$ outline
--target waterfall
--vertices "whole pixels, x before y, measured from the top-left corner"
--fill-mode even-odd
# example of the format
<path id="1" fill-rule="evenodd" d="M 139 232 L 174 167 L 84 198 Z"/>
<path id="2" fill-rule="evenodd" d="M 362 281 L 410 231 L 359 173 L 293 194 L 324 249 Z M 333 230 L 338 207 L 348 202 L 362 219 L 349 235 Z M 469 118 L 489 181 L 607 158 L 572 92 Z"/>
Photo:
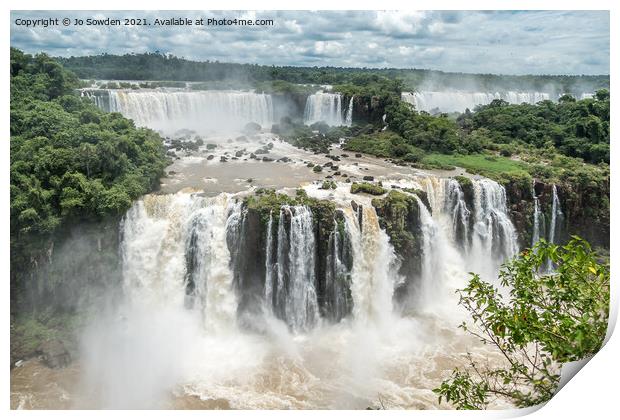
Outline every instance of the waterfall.
<path id="1" fill-rule="evenodd" d="M 352 126 L 353 112 L 354 95 L 350 98 L 349 102 L 345 117 L 345 123 L 344 125 L 349 127 Z"/>
<path id="2" fill-rule="evenodd" d="M 307 97 L 304 113 L 304 124 L 311 125 L 317 122 L 324 122 L 331 126 L 339 126 L 346 125 L 342 117 L 342 95 L 335 93 L 327 93 L 320 91 Z"/>
<path id="3" fill-rule="evenodd" d="M 549 233 L 548 242 L 555 243 L 556 239 L 556 233 L 558 221 L 562 219 L 563 215 L 561 209 L 557 192 L 557 188 L 555 184 L 552 187 L 552 206 L 550 228 Z"/>
<path id="4" fill-rule="evenodd" d="M 533 182 L 532 189 L 532 193 L 534 204 L 534 215 L 533 226 L 532 243 L 531 241 L 532 247 L 539 241 L 540 237 L 540 219 L 541 215 L 539 199 L 536 195 L 535 187 L 534 189 L 535 182 Z"/>
<path id="5" fill-rule="evenodd" d="M 386 323 L 393 311 L 392 300 L 394 289 L 394 276 L 392 269 L 396 263 L 396 257 L 388 236 L 380 227 L 374 207 L 370 206 L 359 206 L 357 213 L 350 207 L 344 209 L 345 218 L 347 229 L 351 236 L 353 259 L 351 290 L 353 301 L 353 313 L 354 319 L 363 323 L 372 322 L 379 324 Z"/>
<path id="6" fill-rule="evenodd" d="M 83 90 L 82 95 L 91 98 L 98 107 L 110 112 L 118 112 L 131 119 L 138 125 L 169 133 L 184 129 L 190 129 L 194 131 L 240 129 L 247 123 L 254 122 L 268 128 L 273 122 L 273 107 L 271 95 L 251 92 L 235 91 L 193 91 L 158 89 L 154 90 L 130 90 L 110 89 L 108 90 Z"/>
<path id="7" fill-rule="evenodd" d="M 230 258 L 228 248 L 221 246 L 225 241 L 229 216 L 239 211 L 239 207 L 229 202 L 226 193 L 210 199 L 188 194 L 171 195 L 150 195 L 135 203 L 124 218 L 121 251 L 123 266 L 123 285 L 125 292 L 130 299 L 165 306 L 194 308 L 200 311 L 206 328 L 212 330 L 230 327 L 236 308 L 236 300 L 232 291 L 232 274 L 228 265 Z"/>
<path id="8" fill-rule="evenodd" d="M 475 220 L 472 250 L 482 261 L 491 254 L 497 261 L 502 261 L 515 255 L 518 251 L 518 247 L 516 231 L 508 215 L 506 203 L 506 192 L 503 186 L 494 181 L 487 179 L 474 181 L 474 194 L 475 198 L 474 207 Z"/>
<path id="9" fill-rule="evenodd" d="M 399 264 L 388 234 L 381 228 L 375 208 L 369 204 L 341 203 L 323 239 L 319 239 L 311 209 L 303 205 L 283 205 L 262 219 L 258 213 L 245 208 L 241 201 L 224 194 L 209 199 L 195 194 L 180 193 L 172 195 L 149 195 L 135 203 L 124 218 L 122 252 L 125 291 L 133 299 L 152 300 L 199 313 L 207 329 L 219 330 L 236 319 L 259 326 L 261 308 L 268 309 L 265 313 L 283 321 L 291 332 L 304 333 L 314 328 L 322 317 L 332 323 L 350 316 L 356 321 L 382 324 L 392 317 L 395 289 L 403 281 L 397 273 Z M 412 272 L 411 308 L 416 309 L 437 305 L 450 283 L 466 278 L 469 271 L 476 272 L 489 279 L 496 275 L 499 266 L 518 251 L 517 236 L 508 214 L 505 190 L 500 184 L 488 179 L 471 180 L 466 190 L 453 178 L 419 177 L 414 186 L 426 190 L 430 209 L 416 193 L 419 219 L 420 269 Z M 561 212 L 555 188 L 550 239 L 554 237 Z M 317 260 L 318 243 L 322 243 L 325 261 Z"/>
<path id="10" fill-rule="evenodd" d="M 274 297 L 273 290 L 274 292 L 273 252 L 273 213 L 270 212 L 267 228 L 266 250 L 265 269 L 265 299 L 268 309 L 272 308 L 274 304 Z"/>
<path id="11" fill-rule="evenodd" d="M 345 224 L 340 225 L 338 221 L 334 219 L 334 227 L 330 234 L 325 277 L 325 294 L 326 306 L 325 310 L 326 316 L 336 323 L 350 314 L 353 304 L 350 294 L 351 280 L 351 269 L 353 256 L 351 254 L 351 238 Z"/>
<path id="12" fill-rule="evenodd" d="M 276 273 L 269 267 L 267 271 L 266 288 L 270 297 L 274 314 L 281 319 L 285 321 L 291 330 L 298 332 L 307 331 L 317 324 L 319 316 L 317 296 L 315 286 L 315 244 L 312 214 L 309 208 L 305 206 L 283 206 L 280 211 L 278 226 L 276 258 Z M 267 247 L 272 247 L 273 237 L 269 237 Z M 273 260 L 270 254 L 266 264 Z"/>
<path id="13" fill-rule="evenodd" d="M 402 100 L 412 104 L 417 111 L 462 112 L 466 109 L 473 109 L 478 105 L 485 105 L 489 104 L 496 99 L 502 99 L 510 103 L 516 104 L 525 103 L 534 104 L 540 101 L 550 99 L 550 94 L 542 92 L 518 92 L 514 91 L 500 92 L 476 92 L 454 91 L 422 91 L 418 92 L 403 92 L 401 96 Z"/>
<path id="14" fill-rule="evenodd" d="M 445 208 L 452 218 L 452 230 L 454 239 L 462 249 L 468 249 L 470 244 L 470 212 L 465 201 L 464 194 L 458 181 L 453 179 L 449 179 L 445 181 L 447 184 L 447 193 L 445 193 Z"/>

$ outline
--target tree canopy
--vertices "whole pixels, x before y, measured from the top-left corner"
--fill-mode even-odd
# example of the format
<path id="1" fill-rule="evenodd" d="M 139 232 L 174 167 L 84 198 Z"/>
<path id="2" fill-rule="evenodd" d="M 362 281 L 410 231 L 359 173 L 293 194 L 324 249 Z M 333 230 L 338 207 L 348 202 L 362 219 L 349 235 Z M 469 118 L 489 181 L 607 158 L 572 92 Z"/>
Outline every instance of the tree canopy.
<path id="1" fill-rule="evenodd" d="M 32 56 L 11 47 L 11 169 L 11 239 L 14 246 L 22 246 L 53 234 L 63 224 L 121 214 L 128 209 L 134 199 L 156 187 L 166 164 L 162 140 L 158 134 L 148 129 L 137 129 L 131 121 L 116 113 L 104 113 L 88 100 L 80 97 L 76 91 L 78 78 L 45 53 Z"/>

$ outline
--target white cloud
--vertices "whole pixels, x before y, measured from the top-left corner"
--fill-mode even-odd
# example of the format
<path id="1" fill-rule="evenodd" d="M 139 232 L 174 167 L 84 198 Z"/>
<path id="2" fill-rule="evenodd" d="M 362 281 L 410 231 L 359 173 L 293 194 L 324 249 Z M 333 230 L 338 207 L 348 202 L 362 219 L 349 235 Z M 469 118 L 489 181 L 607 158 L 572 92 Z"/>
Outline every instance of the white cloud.
<path id="1" fill-rule="evenodd" d="M 442 12 L 310 11 L 271 11 L 253 12 L 231 11 L 155 11 L 131 12 L 132 17 L 167 18 L 173 16 L 257 19 L 272 18 L 275 26 L 253 27 L 230 26 L 188 27 L 70 27 L 29 28 L 15 25 L 15 18 L 34 18 L 51 16 L 121 18 L 129 15 L 123 11 L 24 11 L 11 13 L 11 45 L 32 53 L 44 51 L 52 55 L 78 55 L 159 51 L 197 60 L 216 59 L 222 61 L 283 65 L 319 65 L 373 67 L 428 68 L 450 71 L 519 74 L 609 74 L 609 13 L 604 11 L 577 11 L 484 12 L 466 11 Z"/>

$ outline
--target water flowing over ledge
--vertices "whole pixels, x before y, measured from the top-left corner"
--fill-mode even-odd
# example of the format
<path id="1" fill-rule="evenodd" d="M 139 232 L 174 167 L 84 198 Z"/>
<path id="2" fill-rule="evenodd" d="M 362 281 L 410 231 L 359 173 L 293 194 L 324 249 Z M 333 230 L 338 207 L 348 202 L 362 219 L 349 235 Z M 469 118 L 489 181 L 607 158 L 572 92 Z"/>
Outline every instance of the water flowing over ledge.
<path id="1" fill-rule="evenodd" d="M 515 91 L 497 92 L 478 92 L 456 91 L 422 91 L 418 92 L 402 92 L 402 98 L 403 100 L 414 105 L 416 110 L 430 112 L 434 111 L 445 112 L 463 112 L 467 109 L 473 110 L 478 105 L 487 105 L 496 99 L 501 99 L 513 104 L 527 103 L 532 104 L 545 100 L 556 99 L 550 93 L 544 92 L 519 92 Z M 582 99 L 592 94 L 582 93 L 580 96 Z"/>
<path id="2" fill-rule="evenodd" d="M 323 122 L 331 126 L 350 126 L 352 122 L 352 116 L 353 98 L 350 99 L 346 113 L 343 117 L 342 100 L 342 95 L 337 93 L 327 93 L 320 91 L 307 97 L 304 113 L 304 124 L 311 125 L 317 122 Z"/>
<path id="3" fill-rule="evenodd" d="M 185 129 L 200 132 L 208 130 L 221 130 L 240 129 L 250 121 L 269 128 L 274 121 L 274 113 L 271 95 L 260 93 L 241 91 L 191 91 L 167 89 L 146 90 L 94 89 L 84 89 L 82 95 L 90 98 L 102 109 L 112 112 L 119 112 L 126 117 L 134 120 L 138 126 L 143 126 L 170 133 Z"/>

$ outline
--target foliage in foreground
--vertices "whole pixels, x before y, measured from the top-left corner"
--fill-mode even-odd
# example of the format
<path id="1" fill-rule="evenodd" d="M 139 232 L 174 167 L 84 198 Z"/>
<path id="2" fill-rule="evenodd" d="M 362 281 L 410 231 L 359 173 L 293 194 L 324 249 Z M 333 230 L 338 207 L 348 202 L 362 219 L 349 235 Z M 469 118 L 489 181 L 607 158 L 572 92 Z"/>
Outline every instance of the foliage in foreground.
<path id="1" fill-rule="evenodd" d="M 609 263 L 600 263 L 587 242 L 575 236 L 566 246 L 559 246 L 541 241 L 531 250 L 524 251 L 521 256 L 506 265 L 500 275 L 501 286 L 510 289 L 505 299 L 497 288 L 474 275 L 465 289 L 459 291 L 461 304 L 470 314 L 475 325 L 473 329 L 464 322 L 460 327 L 499 351 L 506 363 L 505 367 L 499 368 L 481 363 L 468 354 L 469 367 L 454 369 L 451 376 L 433 391 L 458 409 L 483 409 L 497 399 L 507 400 L 518 407 L 526 407 L 546 402 L 554 395 L 560 378 L 559 373 L 560 364 L 585 358 L 594 355 L 601 347 L 606 333 L 609 307 L 609 286 L 610 276 Z M 556 267 L 551 274 L 539 274 L 550 262 Z"/>

